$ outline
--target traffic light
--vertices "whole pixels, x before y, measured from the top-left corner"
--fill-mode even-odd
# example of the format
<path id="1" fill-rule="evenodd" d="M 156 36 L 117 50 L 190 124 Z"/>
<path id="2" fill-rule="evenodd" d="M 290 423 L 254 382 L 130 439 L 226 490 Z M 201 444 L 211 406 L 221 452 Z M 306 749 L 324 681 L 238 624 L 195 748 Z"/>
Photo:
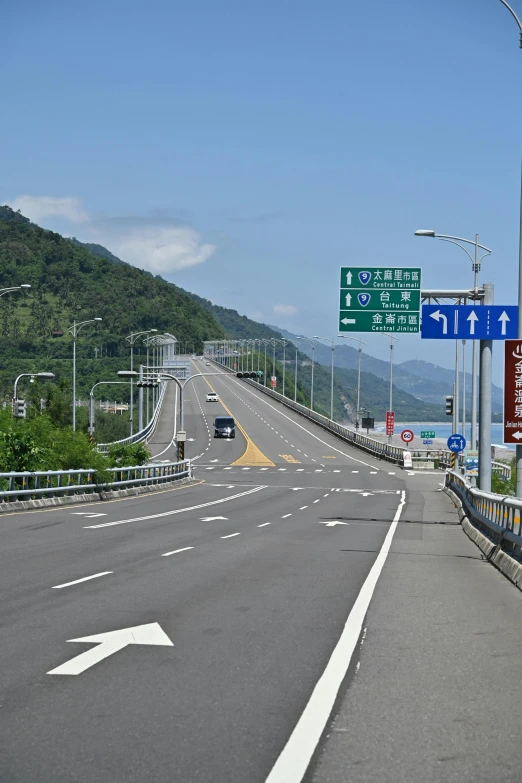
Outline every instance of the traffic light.
<path id="1" fill-rule="evenodd" d="M 16 418 L 26 418 L 27 408 L 25 400 L 19 399 L 21 400 L 13 400 L 13 416 Z"/>
<path id="2" fill-rule="evenodd" d="M 453 416 L 454 410 L 454 397 L 453 395 L 449 395 L 445 397 L 445 409 L 446 415 L 451 416 Z"/>

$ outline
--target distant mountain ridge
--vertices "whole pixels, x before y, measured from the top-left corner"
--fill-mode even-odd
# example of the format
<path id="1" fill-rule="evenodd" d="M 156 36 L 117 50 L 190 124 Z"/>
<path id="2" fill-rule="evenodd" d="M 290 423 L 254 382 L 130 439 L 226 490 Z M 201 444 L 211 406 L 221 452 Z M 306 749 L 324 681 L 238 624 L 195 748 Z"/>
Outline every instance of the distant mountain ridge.
<path id="1" fill-rule="evenodd" d="M 394 385 L 426 403 L 442 405 L 446 395 L 452 394 L 455 375 L 454 371 L 423 360 L 416 359 L 394 364 L 393 377 Z M 350 345 L 336 345 L 334 357 L 336 368 L 356 369 L 358 361 L 358 350 Z M 385 380 L 389 379 L 389 362 L 381 360 L 368 354 L 363 351 L 361 366 L 365 370 Z M 315 349 L 315 360 L 328 365 L 331 360 L 331 348 L 317 341 Z M 503 410 L 503 390 L 493 384 L 492 397 L 492 409 L 494 414 L 501 414 Z M 298 342 L 300 349 L 311 357 L 311 344 L 304 341 L 296 341 L 297 335 L 281 328 L 282 335 L 294 343 Z M 466 385 L 467 413 L 469 417 L 471 405 L 471 374 L 466 372 Z M 463 374 L 461 370 L 459 380 L 462 385 Z M 471 364 L 471 351 L 469 351 L 469 364 Z"/>

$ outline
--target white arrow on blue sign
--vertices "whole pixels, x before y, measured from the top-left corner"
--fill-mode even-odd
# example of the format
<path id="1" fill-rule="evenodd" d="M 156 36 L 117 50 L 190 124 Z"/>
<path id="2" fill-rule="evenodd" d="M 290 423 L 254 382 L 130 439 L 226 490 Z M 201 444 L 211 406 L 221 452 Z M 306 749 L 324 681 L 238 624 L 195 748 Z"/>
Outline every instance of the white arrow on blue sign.
<path id="1" fill-rule="evenodd" d="M 462 451 L 466 448 L 466 439 L 460 434 L 453 434 L 448 438 L 447 445 L 449 450 L 458 453 Z"/>
<path id="2" fill-rule="evenodd" d="M 421 337 L 425 339 L 459 339 L 482 340 L 496 340 L 517 339 L 518 333 L 518 306 L 488 305 L 422 305 L 422 314 Z"/>

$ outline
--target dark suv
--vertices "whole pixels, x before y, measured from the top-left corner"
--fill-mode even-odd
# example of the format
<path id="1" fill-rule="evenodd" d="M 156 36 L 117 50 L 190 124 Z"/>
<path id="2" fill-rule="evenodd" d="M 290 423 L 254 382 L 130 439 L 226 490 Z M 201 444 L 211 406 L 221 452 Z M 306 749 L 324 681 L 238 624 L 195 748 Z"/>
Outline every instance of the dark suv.
<path id="1" fill-rule="evenodd" d="M 235 438 L 235 422 L 233 418 L 229 416 L 219 416 L 215 418 L 214 427 L 214 438 L 222 437 L 231 438 Z"/>

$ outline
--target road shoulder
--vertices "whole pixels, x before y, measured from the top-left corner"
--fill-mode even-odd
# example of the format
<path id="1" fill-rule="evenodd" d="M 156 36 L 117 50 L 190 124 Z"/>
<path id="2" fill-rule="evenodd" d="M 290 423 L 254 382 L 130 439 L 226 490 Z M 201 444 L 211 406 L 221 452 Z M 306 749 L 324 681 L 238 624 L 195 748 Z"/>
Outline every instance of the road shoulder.
<path id="1" fill-rule="evenodd" d="M 366 619 L 355 674 L 345 689 L 306 779 L 315 783 L 426 781 L 518 781 L 522 751 L 516 739 L 522 712 L 522 688 L 519 684 L 519 653 L 522 643 L 522 597 L 519 591 L 489 564 L 457 524 L 434 524 L 438 518 L 452 520 L 452 502 L 442 493 L 424 499 L 419 485 L 397 531 Z"/>

